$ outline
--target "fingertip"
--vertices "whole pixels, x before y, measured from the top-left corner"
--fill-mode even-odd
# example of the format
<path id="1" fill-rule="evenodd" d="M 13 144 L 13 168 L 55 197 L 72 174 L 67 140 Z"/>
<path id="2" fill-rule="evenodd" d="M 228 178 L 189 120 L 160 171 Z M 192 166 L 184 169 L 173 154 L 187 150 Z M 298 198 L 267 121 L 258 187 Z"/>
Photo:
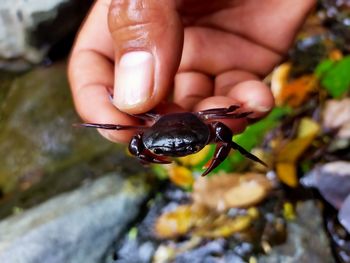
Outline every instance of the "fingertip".
<path id="1" fill-rule="evenodd" d="M 138 114 L 146 112 L 154 108 L 163 100 L 167 97 L 179 64 L 181 56 L 183 39 L 183 29 L 180 17 L 174 5 L 168 1 L 158 1 L 113 1 L 110 7 L 108 15 L 109 27 L 115 48 L 115 59 L 114 104 L 122 111 L 132 114 Z"/>
<path id="2" fill-rule="evenodd" d="M 176 103 L 185 109 L 191 111 L 195 105 L 205 98 L 211 96 L 213 92 L 213 82 L 211 78 L 207 75 L 199 72 L 180 72 L 182 73 L 177 73 L 175 79 L 174 100 Z"/>
<path id="3" fill-rule="evenodd" d="M 75 100 L 75 104 L 77 111 L 83 120 L 90 123 L 109 124 L 132 125 L 137 125 L 138 123 L 130 116 L 120 111 L 111 103 L 109 98 L 109 94 L 106 88 L 100 85 L 92 85 L 83 87 L 78 91 L 74 93 Z M 109 140 L 113 142 L 122 143 L 128 142 L 133 135 L 133 131 L 122 131 L 102 130 L 98 129 L 99 133 L 104 137 Z"/>
<path id="4" fill-rule="evenodd" d="M 98 133 L 103 137 L 108 140 L 115 143 L 128 143 L 133 135 L 134 134 L 130 131 L 113 131 L 101 129 L 97 129 Z"/>
<path id="5" fill-rule="evenodd" d="M 230 97 L 242 105 L 242 108 L 253 111 L 253 114 L 248 117 L 250 118 L 260 118 L 266 116 L 271 110 L 274 106 L 274 98 L 272 93 L 270 89 L 267 85 L 260 81 L 254 80 L 248 80 L 250 81 L 245 81 L 238 84 L 232 87 L 228 95 Z"/>
<path id="6" fill-rule="evenodd" d="M 195 111 L 199 111 L 208 109 L 229 107 L 229 106 L 238 104 L 240 103 L 236 100 L 232 98 L 225 96 L 212 96 L 214 97 L 209 97 L 199 102 L 195 107 Z M 221 119 L 218 121 L 222 122 L 230 128 L 233 132 L 234 133 L 239 133 L 243 132 L 248 124 L 247 118 L 239 118 L 237 119 Z"/>

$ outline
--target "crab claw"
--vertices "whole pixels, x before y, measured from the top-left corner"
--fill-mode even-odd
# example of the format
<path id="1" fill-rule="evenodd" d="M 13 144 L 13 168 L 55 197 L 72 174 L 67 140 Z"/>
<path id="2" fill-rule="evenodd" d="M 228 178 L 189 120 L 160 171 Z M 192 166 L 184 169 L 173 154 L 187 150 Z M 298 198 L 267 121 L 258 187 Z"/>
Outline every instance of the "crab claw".
<path id="1" fill-rule="evenodd" d="M 172 162 L 172 161 L 165 157 L 156 155 L 151 152 L 147 150 L 145 151 L 143 151 L 142 154 L 138 155 L 137 157 L 141 162 L 142 163 L 147 163 L 164 164 L 168 164 Z"/>
<path id="2" fill-rule="evenodd" d="M 214 134 L 212 141 L 217 143 L 215 151 L 214 156 L 207 167 L 206 171 L 201 175 L 204 176 L 209 173 L 214 169 L 222 162 L 223 162 L 228 155 L 231 149 L 237 150 L 241 154 L 249 159 L 259 163 L 265 166 L 268 166 L 264 162 L 254 155 L 252 154 L 236 143 L 232 141 L 232 131 L 224 124 L 220 122 L 214 122 L 209 125 L 212 130 Z"/>
<path id="3" fill-rule="evenodd" d="M 203 174 L 201 175 L 203 176 L 207 175 L 209 173 L 219 165 L 228 155 L 231 149 L 231 148 L 230 144 L 226 143 L 222 143 L 217 145 L 215 151 L 214 156 L 207 167 L 207 168 Z"/>

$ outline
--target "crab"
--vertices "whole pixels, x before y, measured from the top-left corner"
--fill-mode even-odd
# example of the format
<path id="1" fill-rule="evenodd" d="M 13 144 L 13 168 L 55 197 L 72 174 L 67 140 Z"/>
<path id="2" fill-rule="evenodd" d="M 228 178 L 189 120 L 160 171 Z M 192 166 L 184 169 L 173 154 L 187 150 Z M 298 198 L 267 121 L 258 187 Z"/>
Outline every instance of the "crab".
<path id="1" fill-rule="evenodd" d="M 267 165 L 256 156 L 252 154 L 236 143 L 232 141 L 233 132 L 226 125 L 218 120 L 221 119 L 234 119 L 243 118 L 248 116 L 253 112 L 238 112 L 240 105 L 232 105 L 226 108 L 219 108 L 209 109 L 197 112 L 185 112 L 165 114 L 165 115 L 150 113 L 139 114 L 134 116 L 143 120 L 153 122 L 152 126 L 135 126 L 112 124 L 82 123 L 82 126 L 102 129 L 115 130 L 134 130 L 136 131 L 129 144 L 129 149 L 130 153 L 138 158 L 143 163 L 151 163 L 166 164 L 171 163 L 170 157 L 181 157 L 198 152 L 208 144 L 213 143 L 217 144 L 214 155 L 202 175 L 205 176 L 218 166 L 221 162 L 225 160 L 231 149 L 236 150 L 246 157 L 265 166 Z"/>

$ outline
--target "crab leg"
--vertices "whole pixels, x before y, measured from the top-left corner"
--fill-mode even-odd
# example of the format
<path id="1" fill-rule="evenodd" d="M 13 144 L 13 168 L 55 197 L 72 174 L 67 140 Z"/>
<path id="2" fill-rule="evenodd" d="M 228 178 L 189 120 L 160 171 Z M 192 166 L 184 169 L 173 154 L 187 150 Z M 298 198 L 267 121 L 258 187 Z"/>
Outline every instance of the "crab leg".
<path id="1" fill-rule="evenodd" d="M 247 117 L 253 113 L 254 112 L 244 112 L 240 113 L 224 114 L 208 114 L 204 116 L 205 121 L 206 120 L 215 119 L 236 119 L 243 118 Z"/>
<path id="2" fill-rule="evenodd" d="M 197 112 L 197 115 L 205 120 L 216 119 L 227 119 L 234 118 L 232 119 L 243 118 L 248 116 L 253 113 L 251 112 L 242 112 L 234 113 L 234 112 L 241 107 L 238 105 L 232 105 L 226 108 L 222 108 L 210 109 Z"/>
<path id="3" fill-rule="evenodd" d="M 232 149 L 237 150 L 238 150 L 240 154 L 241 154 L 249 159 L 259 163 L 267 167 L 267 164 L 254 155 L 249 152 L 243 148 L 243 147 L 232 141 L 231 141 L 230 145 Z"/>
<path id="4" fill-rule="evenodd" d="M 167 164 L 171 163 L 171 161 L 164 157 L 160 156 L 158 156 L 154 154 L 148 150 L 144 150 L 144 151 L 137 156 L 136 156 L 141 162 L 141 163 L 145 164 L 150 163 L 163 164 Z"/>
<path id="5" fill-rule="evenodd" d="M 236 143 L 232 141 L 232 131 L 224 124 L 220 122 L 214 122 L 209 125 L 214 133 L 212 140 L 212 142 L 218 143 L 213 158 L 210 162 L 206 171 L 201 175 L 204 176 L 217 167 L 228 155 L 231 149 L 237 150 L 244 156 L 265 166 L 268 166 L 264 162 L 254 155 L 250 153 L 242 147 Z"/>
<path id="6" fill-rule="evenodd" d="M 211 125 L 214 127 L 217 140 L 228 143 L 230 147 L 234 150 L 236 150 L 241 154 L 249 159 L 257 162 L 265 166 L 267 166 L 266 164 L 257 157 L 246 150 L 243 147 L 232 141 L 232 137 L 233 135 L 230 129 L 224 124 L 220 122 L 215 122 Z"/>
<path id="7" fill-rule="evenodd" d="M 159 114 L 148 112 L 141 114 L 131 114 L 131 116 L 147 121 L 152 121 L 152 120 L 154 121 L 158 119 L 161 115 Z"/>
<path id="8" fill-rule="evenodd" d="M 226 108 L 219 108 L 209 109 L 201 111 L 200 110 L 197 114 L 201 116 L 211 114 L 226 114 L 232 112 L 241 107 L 238 105 L 232 105 Z"/>
<path id="9" fill-rule="evenodd" d="M 78 125 L 91 128 L 109 129 L 110 130 L 120 130 L 137 129 L 142 129 L 140 130 L 147 128 L 146 126 L 136 126 L 126 125 L 110 124 L 106 124 L 88 123 L 80 123 L 82 124 L 78 124 Z"/>

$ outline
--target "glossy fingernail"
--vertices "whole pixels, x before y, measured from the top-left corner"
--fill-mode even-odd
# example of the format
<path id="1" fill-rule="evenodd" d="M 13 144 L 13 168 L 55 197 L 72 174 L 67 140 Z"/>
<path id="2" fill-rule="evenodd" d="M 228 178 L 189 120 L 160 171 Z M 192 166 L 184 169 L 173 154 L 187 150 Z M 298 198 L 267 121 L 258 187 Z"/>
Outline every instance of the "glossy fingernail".
<path id="1" fill-rule="evenodd" d="M 114 104 L 121 109 L 133 108 L 146 101 L 151 97 L 153 91 L 154 69 L 154 59 L 151 53 L 143 51 L 135 51 L 127 53 L 122 56 L 116 69 L 115 77 L 114 98 Z"/>
<path id="2" fill-rule="evenodd" d="M 271 110 L 271 108 L 267 106 L 261 105 L 258 104 L 253 102 L 250 102 L 246 104 L 247 108 L 248 108 L 257 112 L 259 112 L 263 113 L 267 112 Z"/>

